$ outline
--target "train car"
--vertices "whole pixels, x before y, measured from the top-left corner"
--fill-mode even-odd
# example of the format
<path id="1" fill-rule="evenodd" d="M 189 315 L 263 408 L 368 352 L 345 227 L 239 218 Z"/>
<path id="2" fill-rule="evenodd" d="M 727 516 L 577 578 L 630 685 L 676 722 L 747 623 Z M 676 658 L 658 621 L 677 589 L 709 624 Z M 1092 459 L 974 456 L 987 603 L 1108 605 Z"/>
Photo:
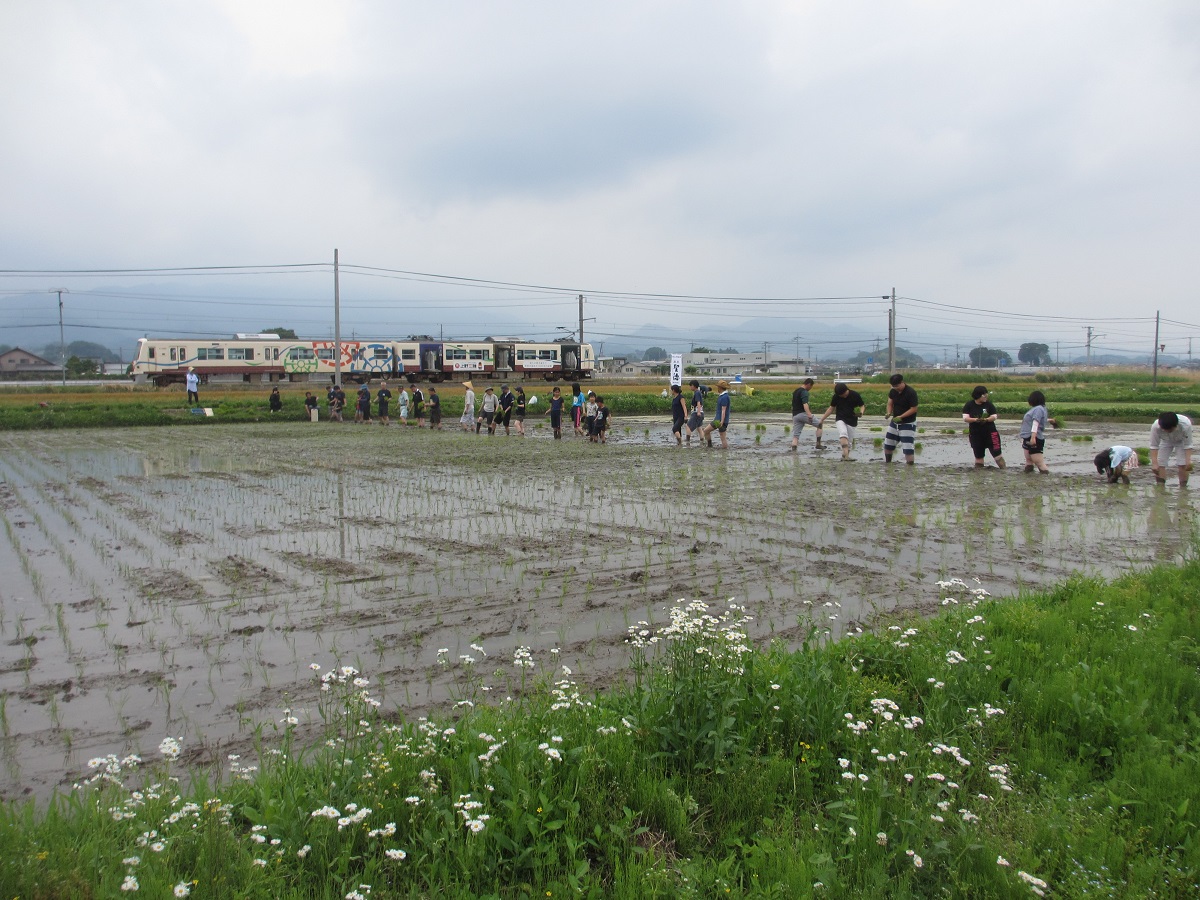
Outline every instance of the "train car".
<path id="1" fill-rule="evenodd" d="M 227 339 L 139 338 L 137 353 L 131 365 L 131 374 L 135 382 L 151 381 L 160 386 L 184 382 L 189 369 L 194 369 L 202 381 L 282 381 L 327 380 L 335 373 L 338 350 L 334 341 L 282 339 L 272 334 L 239 334 Z M 359 381 L 394 376 L 395 358 L 391 341 L 377 342 L 344 341 L 339 344 L 343 377 Z"/>
<path id="2" fill-rule="evenodd" d="M 426 336 L 412 336 L 406 340 L 348 341 L 284 339 L 272 334 L 237 334 L 228 339 L 141 338 L 130 371 L 135 382 L 151 381 L 160 386 L 184 382 L 190 368 L 204 381 L 327 381 L 334 377 L 340 355 L 342 378 L 361 383 L 374 379 L 403 378 L 409 381 L 459 381 L 471 378 L 498 380 L 577 380 L 591 378 L 595 369 L 591 345 L 568 341 L 534 343 L 512 338 L 491 338 L 475 342 L 438 341 Z"/>

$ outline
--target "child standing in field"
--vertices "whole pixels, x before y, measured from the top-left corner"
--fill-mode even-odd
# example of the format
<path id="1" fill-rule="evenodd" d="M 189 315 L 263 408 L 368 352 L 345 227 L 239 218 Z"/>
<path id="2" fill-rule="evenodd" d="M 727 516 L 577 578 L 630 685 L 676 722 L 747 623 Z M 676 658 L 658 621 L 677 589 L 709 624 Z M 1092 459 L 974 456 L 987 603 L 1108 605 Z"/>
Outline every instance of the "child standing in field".
<path id="1" fill-rule="evenodd" d="M 598 409 L 597 397 L 594 392 L 588 391 L 586 401 L 584 407 L 584 431 L 589 436 L 589 440 L 593 442 L 597 442 L 597 433 L 594 427 L 595 426 Z"/>
<path id="2" fill-rule="evenodd" d="M 561 395 L 559 387 L 554 387 L 547 412 L 550 419 L 554 439 L 561 439 L 562 435 L 562 417 L 564 406 L 564 400 Z"/>
<path id="3" fill-rule="evenodd" d="M 517 386 L 514 408 L 517 431 L 519 436 L 525 436 L 524 427 L 524 422 L 527 404 L 526 396 L 523 387 Z"/>
<path id="4" fill-rule="evenodd" d="M 1043 454 L 1045 441 L 1044 436 L 1047 424 L 1056 428 L 1060 425 L 1057 420 L 1049 416 L 1044 395 L 1041 391 L 1034 391 L 1029 396 L 1027 401 L 1030 407 L 1023 418 L 1020 435 L 1025 456 L 1024 473 L 1031 473 L 1035 468 L 1043 475 L 1050 471 L 1045 463 Z"/>
<path id="5" fill-rule="evenodd" d="M 672 433 L 675 437 L 678 446 L 682 446 L 682 433 L 686 420 L 686 404 L 683 397 L 681 385 L 672 384 L 671 391 Z"/>
<path id="6" fill-rule="evenodd" d="M 1099 473 L 1106 476 L 1108 482 L 1113 485 L 1119 480 L 1127 484 L 1131 483 L 1127 470 L 1139 467 L 1139 462 L 1136 452 L 1130 447 L 1118 445 L 1101 451 L 1095 458 L 1094 463 L 1096 468 Z"/>
<path id="7" fill-rule="evenodd" d="M 606 443 L 606 435 L 607 431 L 610 426 L 610 409 L 605 405 L 604 398 L 600 396 L 595 396 L 595 400 L 596 412 L 593 418 L 591 429 L 592 441 L 594 442 L 598 439 L 601 444 Z"/>

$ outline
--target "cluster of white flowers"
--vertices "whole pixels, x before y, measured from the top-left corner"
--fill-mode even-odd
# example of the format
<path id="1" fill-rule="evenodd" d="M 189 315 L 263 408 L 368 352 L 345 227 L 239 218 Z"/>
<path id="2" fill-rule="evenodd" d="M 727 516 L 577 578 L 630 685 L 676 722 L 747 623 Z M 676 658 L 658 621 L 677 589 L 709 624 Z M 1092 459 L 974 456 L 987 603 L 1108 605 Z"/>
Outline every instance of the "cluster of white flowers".
<path id="1" fill-rule="evenodd" d="M 1024 871 L 1019 870 L 1017 874 L 1019 878 L 1029 884 L 1032 892 L 1039 897 L 1045 896 L 1045 891 L 1048 887 L 1047 882 Z"/>
<path id="2" fill-rule="evenodd" d="M 1007 766 L 1000 764 L 994 764 L 988 766 L 989 776 L 998 782 L 1001 789 L 1010 793 L 1013 789 L 1008 780 L 1010 772 Z"/>
<path id="3" fill-rule="evenodd" d="M 518 668 L 531 669 L 537 665 L 532 658 L 531 648 L 523 646 L 517 648 L 514 652 L 513 665 Z"/>
<path id="4" fill-rule="evenodd" d="M 479 801 L 472 799 L 472 795 L 468 793 L 459 796 L 458 801 L 453 804 L 462 816 L 466 827 L 472 834 L 478 834 L 486 828 L 486 822 L 490 820 L 490 814 L 475 812 L 483 808 L 483 804 Z"/>

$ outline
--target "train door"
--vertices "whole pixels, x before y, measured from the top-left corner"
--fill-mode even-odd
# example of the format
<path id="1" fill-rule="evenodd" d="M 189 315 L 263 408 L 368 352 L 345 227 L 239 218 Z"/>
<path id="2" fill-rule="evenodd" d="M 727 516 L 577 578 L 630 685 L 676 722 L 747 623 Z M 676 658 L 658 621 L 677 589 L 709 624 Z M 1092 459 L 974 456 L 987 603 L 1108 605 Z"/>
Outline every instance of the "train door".
<path id="1" fill-rule="evenodd" d="M 420 356 L 420 369 L 422 376 L 433 381 L 440 380 L 442 376 L 443 360 L 443 351 L 441 343 L 433 343 L 423 342 L 419 344 Z"/>
<path id="2" fill-rule="evenodd" d="M 579 372 L 582 368 L 581 364 L 580 347 L 579 343 L 564 343 L 560 345 L 561 347 L 561 356 L 562 370 L 565 375 L 569 373 L 573 374 Z"/>
<path id="3" fill-rule="evenodd" d="M 514 360 L 515 352 L 514 345 L 510 343 L 501 344 L 501 343 L 494 344 L 494 371 L 499 374 L 506 375 L 514 371 Z"/>

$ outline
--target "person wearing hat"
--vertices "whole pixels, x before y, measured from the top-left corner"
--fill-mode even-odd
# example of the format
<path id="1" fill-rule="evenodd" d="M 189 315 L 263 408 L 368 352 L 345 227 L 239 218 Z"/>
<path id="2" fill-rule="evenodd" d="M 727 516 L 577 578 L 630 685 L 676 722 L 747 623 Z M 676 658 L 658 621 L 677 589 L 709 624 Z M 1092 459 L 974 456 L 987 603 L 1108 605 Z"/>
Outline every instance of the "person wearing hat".
<path id="1" fill-rule="evenodd" d="M 731 407 L 731 400 L 729 392 L 729 383 L 724 380 L 719 380 L 716 386 L 719 393 L 714 418 L 702 428 L 701 433 L 708 447 L 712 448 L 712 432 L 719 432 L 722 449 L 728 449 L 727 432 Z"/>
<path id="2" fill-rule="evenodd" d="M 471 426 L 475 420 L 475 397 L 472 381 L 467 380 L 462 383 L 465 389 L 463 413 L 460 419 L 460 423 L 464 431 L 469 433 Z"/>
<path id="3" fill-rule="evenodd" d="M 495 421 L 497 412 L 499 408 L 499 401 L 494 392 L 492 387 L 488 385 L 485 389 L 485 394 L 480 407 L 480 415 L 476 421 L 476 434 L 480 432 L 481 426 L 486 423 L 489 436 L 495 434 Z"/>
<path id="4" fill-rule="evenodd" d="M 795 452 L 798 448 L 799 439 L 805 425 L 816 425 L 816 419 L 810 409 L 810 391 L 814 384 L 814 380 L 810 377 L 805 379 L 800 387 L 793 392 L 792 399 L 792 438 L 790 450 Z"/>
<path id="5" fill-rule="evenodd" d="M 974 465 L 978 468 L 985 466 L 985 453 L 990 452 L 999 468 L 1006 468 L 1006 463 L 1002 455 L 1001 439 L 995 422 L 999 416 L 996 408 L 989 398 L 989 392 L 985 385 L 977 385 L 972 392 L 972 399 L 964 405 L 962 412 L 963 421 L 968 424 L 968 435 L 974 458 Z"/>
<path id="6" fill-rule="evenodd" d="M 189 367 L 186 377 L 186 385 L 188 402 L 194 405 L 198 405 L 199 401 L 198 392 L 199 378 L 196 374 L 194 367 Z"/>

